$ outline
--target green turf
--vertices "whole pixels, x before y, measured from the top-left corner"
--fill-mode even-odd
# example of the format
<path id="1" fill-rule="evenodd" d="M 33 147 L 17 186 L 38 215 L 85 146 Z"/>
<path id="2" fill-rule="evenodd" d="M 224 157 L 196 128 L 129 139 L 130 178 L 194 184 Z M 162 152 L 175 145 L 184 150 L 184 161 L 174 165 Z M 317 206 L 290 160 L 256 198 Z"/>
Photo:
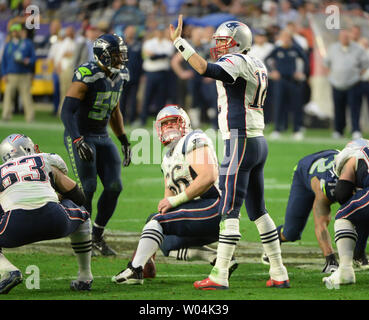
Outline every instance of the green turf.
<path id="1" fill-rule="evenodd" d="M 340 288 L 328 290 L 322 283 L 322 275 L 320 271 L 302 270 L 290 265 L 288 266 L 291 283 L 291 288 L 284 290 L 265 287 L 265 283 L 268 278 L 268 267 L 260 264 L 241 264 L 232 277 L 230 283 L 231 289 L 219 291 L 206 291 L 195 290 L 192 285 L 194 281 L 199 280 L 207 276 L 210 265 L 198 264 L 157 264 L 158 276 L 154 279 L 145 279 L 144 285 L 118 285 L 111 282 L 111 276 L 120 271 L 121 267 L 126 265 L 127 260 L 118 258 L 94 257 L 92 261 L 94 276 L 93 291 L 80 293 L 69 290 L 69 284 L 77 272 L 75 258 L 69 254 L 64 256 L 49 254 L 7 254 L 10 260 L 17 264 L 24 276 L 23 283 L 14 288 L 8 295 L 0 296 L 4 300 L 14 299 L 29 300 L 71 300 L 75 299 L 114 300 L 201 300 L 205 299 L 226 300 L 321 300 L 329 299 L 340 300 L 356 300 L 367 299 L 367 282 L 368 276 L 365 271 L 356 272 L 357 282 L 354 286 L 340 286 Z M 27 266 L 36 264 L 40 270 L 40 283 L 39 288 L 31 289 L 34 284 L 33 274 L 25 274 Z"/>
<path id="2" fill-rule="evenodd" d="M 242 264 L 232 277 L 231 290 L 219 292 L 205 292 L 197 291 L 192 288 L 193 281 L 201 279 L 210 272 L 209 265 L 199 264 L 158 264 L 158 277 L 153 280 L 147 280 L 144 286 L 125 287 L 113 285 L 109 278 L 126 265 L 127 261 L 121 258 L 109 258 L 99 257 L 93 258 L 92 265 L 95 278 L 93 291 L 89 293 L 75 293 L 68 291 L 69 281 L 77 274 L 75 257 L 41 253 L 23 254 L 10 252 L 7 257 L 25 273 L 26 266 L 36 264 L 40 269 L 41 284 L 39 290 L 27 290 L 25 282 L 0 299 L 51 299 L 55 300 L 74 299 L 132 299 L 156 299 L 179 300 L 188 299 L 271 300 L 280 299 L 284 300 L 337 299 L 368 299 L 367 290 L 368 273 L 363 271 L 357 273 L 357 283 L 353 286 L 343 286 L 338 290 L 329 290 L 321 283 L 322 275 L 318 270 L 297 268 L 293 264 L 287 265 L 290 275 L 292 286 L 290 290 L 265 289 L 265 281 L 268 276 L 266 266 L 259 264 Z M 285 133 L 282 141 L 268 141 L 269 154 L 265 169 L 265 196 L 267 209 L 277 225 L 282 224 L 292 176 L 293 169 L 299 159 L 305 155 L 328 148 L 342 148 L 348 140 L 335 141 L 330 139 L 331 130 L 318 129 L 320 130 L 307 130 L 305 142 L 295 142 L 290 139 L 291 133 Z M 159 164 L 132 165 L 122 169 L 122 177 L 124 188 L 114 215 L 107 226 L 112 232 L 119 231 L 140 232 L 148 215 L 156 211 L 157 204 L 163 195 L 163 184 Z M 63 141 L 63 131 L 60 120 L 44 112 L 37 112 L 38 123 L 31 125 L 23 124 L 23 116 L 16 116 L 12 122 L 0 124 L 0 139 L 12 133 L 19 132 L 29 135 L 42 151 L 58 153 L 64 158 L 70 169 L 70 163 Z M 241 212 L 241 225 L 242 241 L 259 242 L 259 237 L 254 223 L 248 220 L 244 206 Z M 310 217 L 301 240 L 292 245 L 319 248 L 314 233 L 313 217 Z M 97 195 L 102 191 L 101 182 L 98 183 Z M 333 236 L 333 222 L 328 228 Z M 272 128 L 268 126 L 265 133 L 271 132 Z M 98 197 L 94 197 L 95 208 Z M 71 170 L 69 176 L 74 177 Z M 118 140 L 114 139 L 118 146 Z"/>

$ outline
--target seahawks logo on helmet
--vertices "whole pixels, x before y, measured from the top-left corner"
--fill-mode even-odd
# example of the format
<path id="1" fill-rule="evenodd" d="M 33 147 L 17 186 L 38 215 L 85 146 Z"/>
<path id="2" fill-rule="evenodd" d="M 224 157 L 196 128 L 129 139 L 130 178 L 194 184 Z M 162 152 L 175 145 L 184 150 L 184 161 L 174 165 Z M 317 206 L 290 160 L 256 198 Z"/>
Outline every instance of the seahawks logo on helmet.
<path id="1" fill-rule="evenodd" d="M 124 42 L 123 38 L 115 34 L 104 34 L 98 38 L 94 42 L 93 47 L 93 51 L 95 59 L 99 65 L 104 67 L 108 69 L 112 73 L 119 73 L 121 69 L 123 69 L 128 60 L 128 48 Z"/>
<path id="2" fill-rule="evenodd" d="M 98 38 L 94 43 L 94 47 L 97 48 L 101 48 L 102 50 L 106 50 L 108 48 L 109 44 L 110 43 L 105 40 L 101 38 Z"/>

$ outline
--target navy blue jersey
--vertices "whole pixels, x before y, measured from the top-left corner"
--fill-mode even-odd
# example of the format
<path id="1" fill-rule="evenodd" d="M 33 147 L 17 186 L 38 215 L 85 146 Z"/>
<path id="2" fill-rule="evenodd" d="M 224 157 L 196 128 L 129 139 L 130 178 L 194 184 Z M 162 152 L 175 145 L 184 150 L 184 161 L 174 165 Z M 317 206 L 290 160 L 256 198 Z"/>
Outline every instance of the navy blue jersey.
<path id="1" fill-rule="evenodd" d="M 81 135 L 87 135 L 91 133 L 98 134 L 107 133 L 107 125 L 112 111 L 117 105 L 125 82 L 129 81 L 129 75 L 127 69 L 122 70 L 120 74 L 113 80 L 106 76 L 103 70 L 93 61 L 82 64 L 76 69 L 72 81 L 76 81 L 81 82 L 88 86 L 88 90 L 84 99 L 81 104 L 81 108 L 77 111 L 78 125 Z"/>
<path id="2" fill-rule="evenodd" d="M 301 159 L 298 164 L 298 167 L 302 168 L 301 172 L 304 179 L 304 183 L 309 190 L 311 190 L 311 182 L 312 178 L 317 177 L 320 181 L 322 190 L 328 198 L 332 203 L 336 201 L 334 191 L 338 178 L 333 170 L 334 160 L 336 156 L 339 152 L 338 150 L 326 150 L 324 151 L 318 152 L 307 156 Z"/>

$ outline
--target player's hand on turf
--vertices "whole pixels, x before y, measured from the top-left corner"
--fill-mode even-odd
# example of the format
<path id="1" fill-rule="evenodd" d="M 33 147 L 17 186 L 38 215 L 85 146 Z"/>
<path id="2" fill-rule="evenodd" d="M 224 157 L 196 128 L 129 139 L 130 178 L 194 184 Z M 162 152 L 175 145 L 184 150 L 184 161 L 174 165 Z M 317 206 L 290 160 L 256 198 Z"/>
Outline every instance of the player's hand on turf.
<path id="1" fill-rule="evenodd" d="M 131 163 L 131 156 L 132 154 L 130 144 L 126 135 L 124 134 L 118 137 L 122 145 L 121 147 L 123 155 L 124 155 L 123 166 L 126 167 Z"/>
<path id="2" fill-rule="evenodd" d="M 172 24 L 170 24 L 170 37 L 173 42 L 176 38 L 177 38 L 181 36 L 182 32 L 183 20 L 183 15 L 179 15 L 178 20 L 178 24 L 176 30 Z"/>
<path id="3" fill-rule="evenodd" d="M 84 137 L 83 136 L 79 138 L 74 140 L 74 143 L 76 147 L 76 149 L 80 158 L 85 161 L 92 162 L 93 160 L 93 151 L 91 147 L 84 141 Z"/>
<path id="4" fill-rule="evenodd" d="M 163 214 L 169 211 L 172 207 L 172 206 L 167 198 L 165 198 L 161 200 L 158 205 L 158 209 L 159 213 Z"/>

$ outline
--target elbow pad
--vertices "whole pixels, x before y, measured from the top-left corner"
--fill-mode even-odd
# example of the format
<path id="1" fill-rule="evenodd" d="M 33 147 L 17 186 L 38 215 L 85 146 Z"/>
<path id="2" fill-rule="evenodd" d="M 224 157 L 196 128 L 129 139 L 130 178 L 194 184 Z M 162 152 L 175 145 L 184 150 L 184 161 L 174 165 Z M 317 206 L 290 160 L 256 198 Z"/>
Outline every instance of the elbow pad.
<path id="1" fill-rule="evenodd" d="M 337 201 L 342 205 L 348 201 L 353 195 L 355 189 L 355 185 L 353 182 L 346 180 L 338 180 L 338 181 L 335 188 L 335 196 Z"/>
<path id="2" fill-rule="evenodd" d="M 67 192 L 62 194 L 64 198 L 66 198 L 72 201 L 79 206 L 80 206 L 84 205 L 86 200 L 83 190 L 79 188 L 79 187 L 76 183 L 76 185 L 74 188 Z"/>

